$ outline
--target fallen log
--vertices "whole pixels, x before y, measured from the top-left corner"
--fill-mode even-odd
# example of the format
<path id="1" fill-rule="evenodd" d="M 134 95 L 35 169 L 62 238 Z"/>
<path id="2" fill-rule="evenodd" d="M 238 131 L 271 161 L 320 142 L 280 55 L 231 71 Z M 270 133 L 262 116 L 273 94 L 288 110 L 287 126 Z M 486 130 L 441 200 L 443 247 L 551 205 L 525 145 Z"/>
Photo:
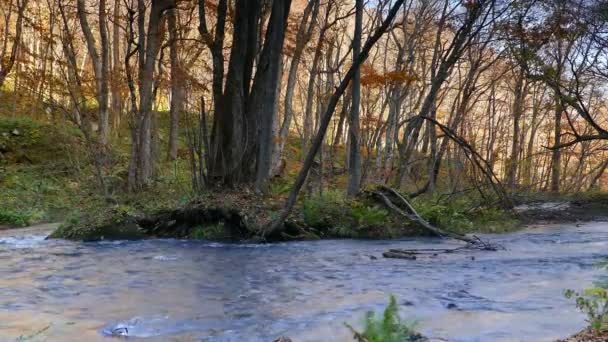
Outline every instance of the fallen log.
<path id="1" fill-rule="evenodd" d="M 385 186 L 381 186 L 375 191 L 370 193 L 381 201 L 387 207 L 395 213 L 411 221 L 415 222 L 435 235 L 441 238 L 449 238 L 465 242 L 466 246 L 453 249 L 448 249 L 424 250 L 420 249 L 414 250 L 390 250 L 382 255 L 387 258 L 395 258 L 415 260 L 415 254 L 428 254 L 451 253 L 465 249 L 473 249 L 491 251 L 495 251 L 499 249 L 505 249 L 502 247 L 483 240 L 476 236 L 468 236 L 447 231 L 434 226 L 424 219 L 418 213 L 405 197 L 395 190 Z M 397 200 L 399 205 L 396 204 L 388 197 L 392 197 Z"/>
<path id="2" fill-rule="evenodd" d="M 388 251 L 390 252 L 384 252 L 383 255 L 384 258 L 394 258 L 399 259 L 416 260 L 417 258 L 416 256 L 411 254 L 405 253 L 399 253 Z"/>

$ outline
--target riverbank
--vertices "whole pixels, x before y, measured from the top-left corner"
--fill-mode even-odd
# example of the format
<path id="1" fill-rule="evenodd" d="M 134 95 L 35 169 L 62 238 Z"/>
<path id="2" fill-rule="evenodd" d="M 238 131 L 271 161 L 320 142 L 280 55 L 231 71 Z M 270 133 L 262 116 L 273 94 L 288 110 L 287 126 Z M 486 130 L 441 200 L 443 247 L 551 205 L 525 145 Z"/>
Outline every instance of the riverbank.
<path id="1" fill-rule="evenodd" d="M 414 221 L 405 220 L 365 193 L 353 199 L 347 199 L 343 194 L 331 189 L 321 196 L 306 196 L 296 205 L 281 231 L 271 235 L 264 235 L 265 230 L 283 207 L 284 196 L 260 195 L 244 189 L 239 191 L 210 192 L 199 196 L 182 206 L 150 211 L 136 211 L 131 207 L 111 206 L 93 211 L 85 211 L 67 220 L 51 237 L 81 240 L 160 238 L 202 239 L 207 240 L 240 242 L 257 241 L 263 236 L 265 241 L 310 240 L 344 238 L 375 239 L 388 239 L 412 236 L 427 236 L 432 234 Z M 515 214 L 493 208 L 482 208 L 466 211 L 468 203 L 460 202 L 448 206 L 435 203 L 421 198 L 414 203 L 421 215 L 432 224 L 459 234 L 478 232 L 491 233 L 513 231 L 520 224 Z"/>
<path id="2" fill-rule="evenodd" d="M 272 180 L 266 194 L 260 195 L 246 188 L 229 190 L 212 188 L 203 194 L 191 191 L 188 156 L 172 161 L 163 160 L 153 183 L 138 193 L 130 193 L 125 187 L 129 154 L 128 135 L 115 137 L 103 168 L 107 195 L 102 195 L 82 137 L 76 129 L 25 119 L 0 118 L 0 228 L 20 227 L 47 222 L 63 222 L 62 228 L 53 233 L 52 237 L 87 240 L 112 239 L 137 239 L 153 237 L 170 237 L 227 241 L 245 241 L 258 240 L 265 226 L 274 219 L 282 208 L 287 194 L 301 165 L 300 141 L 290 138 L 287 148 L 292 152 L 283 173 Z M 520 205 L 513 213 L 496 207 L 491 196 L 482 197 L 475 191 L 452 193 L 439 182 L 436 193 L 419 196 L 411 202 L 423 218 L 439 228 L 460 234 L 509 232 L 534 222 L 566 222 L 595 220 L 608 211 L 608 196 L 599 194 L 582 194 L 575 198 L 567 195 L 551 196 L 544 194 L 515 198 Z M 346 177 L 339 166 L 324 175 L 322 192 L 314 177 L 302 194 L 284 229 L 276 235 L 264 238 L 275 241 L 338 238 L 387 239 L 411 236 L 424 236 L 430 234 L 417 224 L 396 216 L 381 203 L 364 195 L 348 200 L 343 191 Z M 343 147 L 337 146 L 338 160 L 343 160 Z M 400 189 L 406 194 L 414 189 Z M 368 189 L 373 189 L 374 183 L 370 182 Z"/>
<path id="3" fill-rule="evenodd" d="M 211 192 L 200 196 L 179 207 L 148 211 L 136 211 L 135 207 L 113 206 L 84 211 L 68 219 L 50 237 L 87 241 L 156 238 L 200 239 L 218 241 L 244 242 L 259 241 L 268 224 L 277 216 L 283 205 L 283 197 L 259 195 L 246 190 Z M 347 238 L 370 239 L 388 239 L 412 236 L 427 236 L 432 234 L 414 221 L 405 220 L 365 194 L 348 201 L 341 193 L 329 192 L 322 196 L 305 197 L 296 206 L 280 232 L 264 237 L 264 241 L 279 241 Z M 449 206 L 429 203 L 428 199 L 421 198 L 413 202 L 425 220 L 447 231 L 461 234 L 510 232 L 532 224 L 562 223 L 599 221 L 608 219 L 608 202 L 604 196 L 588 195 L 584 197 L 554 197 L 550 200 L 536 199 L 517 205 L 513 211 L 507 211 L 496 208 L 481 208 L 466 211 L 467 203 L 453 203 Z"/>
<path id="4" fill-rule="evenodd" d="M 579 333 L 572 336 L 566 339 L 555 341 L 558 342 L 608 342 L 608 333 L 599 333 L 595 332 L 591 329 L 585 329 Z"/>

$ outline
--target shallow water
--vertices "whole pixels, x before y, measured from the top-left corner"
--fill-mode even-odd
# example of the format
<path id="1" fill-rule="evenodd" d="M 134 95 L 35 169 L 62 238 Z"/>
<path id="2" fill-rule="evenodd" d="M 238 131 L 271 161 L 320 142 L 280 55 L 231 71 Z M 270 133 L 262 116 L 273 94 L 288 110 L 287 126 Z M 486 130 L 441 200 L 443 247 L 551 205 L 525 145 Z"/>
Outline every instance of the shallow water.
<path id="1" fill-rule="evenodd" d="M 10 341 L 22 336 L 36 335 L 30 340 L 63 341 L 85 341 L 108 340 L 107 334 L 124 334 L 156 341 L 270 341 L 279 336 L 289 336 L 295 341 L 352 341 L 343 322 L 358 325 L 367 310 L 381 311 L 391 294 L 397 295 L 403 317 L 418 321 L 418 329 L 427 336 L 453 341 L 549 341 L 571 334 L 584 326 L 584 319 L 562 294 L 565 288 L 583 289 L 604 273 L 594 265 L 608 256 L 608 223 L 591 223 L 582 225 L 557 225 L 536 227 L 514 234 L 486 237 L 505 246 L 507 251 L 481 252 L 412 261 L 381 258 L 381 253 L 388 248 L 444 248 L 458 245 L 431 239 L 416 239 L 396 241 L 363 241 L 341 240 L 287 243 L 268 245 L 233 245 L 194 241 L 160 240 L 129 242 L 79 243 L 58 240 L 46 241 L 42 233 L 35 231 L 0 231 L 0 341 Z"/>

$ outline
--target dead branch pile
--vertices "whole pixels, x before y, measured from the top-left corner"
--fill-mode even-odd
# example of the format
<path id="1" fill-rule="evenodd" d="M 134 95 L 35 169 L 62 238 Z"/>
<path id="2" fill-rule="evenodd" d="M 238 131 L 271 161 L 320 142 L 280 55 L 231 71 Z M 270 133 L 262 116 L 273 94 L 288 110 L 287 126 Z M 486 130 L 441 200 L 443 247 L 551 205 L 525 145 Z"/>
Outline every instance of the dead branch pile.
<path id="1" fill-rule="evenodd" d="M 504 249 L 503 247 L 484 240 L 476 236 L 468 236 L 447 231 L 434 226 L 424 219 L 418 213 L 405 197 L 395 190 L 385 186 L 380 186 L 370 194 L 381 202 L 394 213 L 418 224 L 440 238 L 449 238 L 465 242 L 465 246 L 454 249 L 407 250 L 399 249 L 392 249 L 382 255 L 387 258 L 393 258 L 408 259 L 412 260 L 416 259 L 416 255 L 425 254 L 452 253 L 464 250 L 473 250 L 496 251 L 500 249 Z"/>

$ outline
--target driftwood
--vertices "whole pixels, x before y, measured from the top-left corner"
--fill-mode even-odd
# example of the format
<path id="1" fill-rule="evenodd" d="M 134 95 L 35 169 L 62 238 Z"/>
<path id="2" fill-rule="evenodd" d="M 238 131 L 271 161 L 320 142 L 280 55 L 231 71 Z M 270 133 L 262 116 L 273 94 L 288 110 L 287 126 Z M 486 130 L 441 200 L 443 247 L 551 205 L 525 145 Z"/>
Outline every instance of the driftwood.
<path id="1" fill-rule="evenodd" d="M 417 259 L 416 255 L 411 254 L 407 253 L 403 253 L 397 252 L 389 251 L 383 253 L 383 257 L 388 258 L 404 259 L 411 260 L 415 260 Z"/>
<path id="2" fill-rule="evenodd" d="M 495 251 L 499 249 L 503 249 L 503 247 L 483 240 L 476 236 L 468 236 L 447 231 L 434 226 L 420 216 L 407 199 L 394 189 L 384 186 L 379 186 L 376 191 L 370 193 L 382 202 L 387 207 L 395 213 L 409 220 L 417 223 L 428 231 L 441 238 L 449 238 L 465 242 L 466 246 L 453 249 L 416 249 L 412 250 L 392 249 L 382 254 L 387 258 L 394 258 L 415 260 L 417 255 L 425 254 L 428 255 L 433 255 L 441 253 L 451 253 L 463 250 L 469 250 L 473 249 L 489 251 Z"/>

